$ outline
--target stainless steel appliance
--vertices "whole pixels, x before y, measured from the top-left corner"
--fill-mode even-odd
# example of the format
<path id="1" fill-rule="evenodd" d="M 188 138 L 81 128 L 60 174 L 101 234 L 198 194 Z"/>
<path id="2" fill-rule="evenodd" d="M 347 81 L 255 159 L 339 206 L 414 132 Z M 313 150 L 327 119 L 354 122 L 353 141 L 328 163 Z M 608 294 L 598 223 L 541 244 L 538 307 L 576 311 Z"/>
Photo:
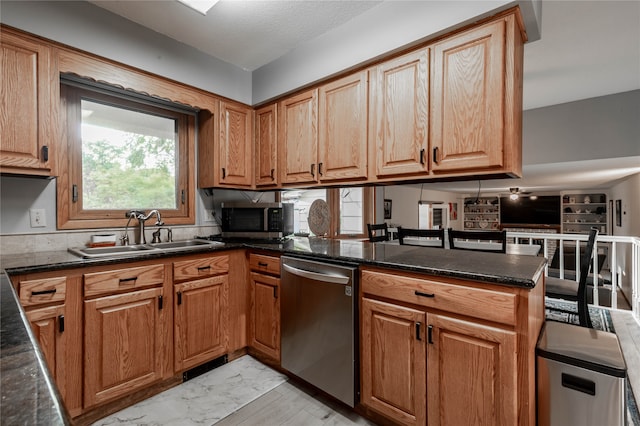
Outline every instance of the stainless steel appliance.
<path id="1" fill-rule="evenodd" d="M 567 426 L 573 425 L 588 426 L 607 425 L 627 425 L 626 410 L 626 366 L 618 340 L 615 334 L 558 322 L 547 321 L 536 348 L 537 360 L 538 425 Z"/>
<path id="2" fill-rule="evenodd" d="M 293 204 L 287 203 L 261 203 L 239 202 L 226 202 L 222 204 L 222 218 L 221 225 L 223 238 L 246 238 L 269 239 L 279 239 L 287 236 L 293 233 L 293 214 L 294 216 Z"/>
<path id="3" fill-rule="evenodd" d="M 356 266 L 341 265 L 283 256 L 281 275 L 281 361 L 282 367 L 339 400 L 353 407 L 356 401 L 355 388 L 357 369 L 357 342 L 356 338 L 357 306 Z"/>

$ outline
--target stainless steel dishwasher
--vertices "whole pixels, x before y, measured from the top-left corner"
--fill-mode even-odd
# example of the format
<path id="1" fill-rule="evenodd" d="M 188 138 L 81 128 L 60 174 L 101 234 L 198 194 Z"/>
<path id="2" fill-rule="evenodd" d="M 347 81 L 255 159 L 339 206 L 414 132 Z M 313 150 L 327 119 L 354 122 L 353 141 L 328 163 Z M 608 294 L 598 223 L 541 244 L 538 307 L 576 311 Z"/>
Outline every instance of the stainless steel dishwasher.
<path id="1" fill-rule="evenodd" d="M 283 256 L 281 277 L 281 364 L 283 368 L 352 407 L 356 403 L 355 386 L 357 375 L 357 301 L 356 272 L 358 268 L 354 265 L 341 265 Z"/>

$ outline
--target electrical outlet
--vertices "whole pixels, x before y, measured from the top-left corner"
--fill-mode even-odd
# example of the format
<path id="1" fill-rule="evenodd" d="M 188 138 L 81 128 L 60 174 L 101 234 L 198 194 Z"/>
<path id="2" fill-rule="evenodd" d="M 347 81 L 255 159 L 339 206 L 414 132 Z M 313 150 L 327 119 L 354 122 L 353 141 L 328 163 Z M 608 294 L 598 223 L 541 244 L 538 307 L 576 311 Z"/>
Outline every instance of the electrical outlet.
<path id="1" fill-rule="evenodd" d="M 30 224 L 32 228 L 42 227 L 46 227 L 47 226 L 46 221 L 46 214 L 45 209 L 30 209 Z"/>

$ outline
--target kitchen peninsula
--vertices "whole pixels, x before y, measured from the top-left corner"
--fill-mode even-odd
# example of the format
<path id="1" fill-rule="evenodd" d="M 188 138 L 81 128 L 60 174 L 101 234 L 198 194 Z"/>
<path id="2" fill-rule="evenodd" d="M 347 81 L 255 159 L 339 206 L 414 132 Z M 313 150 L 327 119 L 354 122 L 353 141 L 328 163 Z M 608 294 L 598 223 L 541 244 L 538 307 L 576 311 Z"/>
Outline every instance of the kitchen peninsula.
<path id="1" fill-rule="evenodd" d="M 64 411 L 25 409 L 18 389 L 27 387 L 25 383 L 12 380 L 5 370 L 21 363 L 17 357 L 29 357 L 31 364 L 28 377 L 45 384 L 51 373 L 37 364 L 43 357 L 33 359 L 33 351 L 20 352 L 15 349 L 29 343 L 25 334 L 28 324 L 15 296 L 10 298 L 11 286 L 19 288 L 19 277 L 35 278 L 43 274 L 50 274 L 85 277 L 116 269 L 121 270 L 150 261 L 154 264 L 173 265 L 230 257 L 234 272 L 229 272 L 227 342 L 224 348 L 229 354 L 247 349 L 246 324 L 234 316 L 248 316 L 249 265 L 236 263 L 252 254 L 276 258 L 282 254 L 311 258 L 315 260 L 357 263 L 360 270 L 361 403 L 355 409 L 372 418 L 381 416 L 406 424 L 436 423 L 436 418 L 467 413 L 487 415 L 504 423 L 535 424 L 535 343 L 544 319 L 543 272 L 546 261 L 542 257 L 473 252 L 464 253 L 436 248 L 403 246 L 311 238 L 295 238 L 272 244 L 227 244 L 197 249 L 186 254 L 146 254 L 130 258 L 82 259 L 66 252 L 44 253 L 2 258 L 2 265 L 12 282 L 2 279 L 2 416 L 17 422 L 39 419 L 51 424 L 66 424 Z M 394 398 L 383 401 L 370 386 L 373 380 L 388 392 L 393 392 L 371 366 L 370 360 L 384 348 L 366 344 L 376 323 L 381 308 L 387 317 L 397 311 L 410 312 L 421 318 L 425 338 L 408 342 L 414 356 L 429 368 L 416 372 L 403 372 L 414 378 L 423 375 L 426 380 L 415 380 L 410 397 L 414 405 L 402 407 L 404 412 L 393 406 Z M 458 368 L 461 374 L 470 374 L 465 386 L 484 386 L 485 398 L 475 403 L 478 412 L 469 407 L 462 411 L 451 405 L 450 392 L 460 392 L 456 380 L 450 376 L 455 362 L 468 365 L 464 356 L 473 356 L 474 350 L 482 354 L 479 359 L 490 363 L 497 371 L 474 371 Z M 161 285 L 171 290 L 163 293 L 166 317 L 172 319 L 171 308 L 176 309 L 173 276 L 169 272 Z M 447 354 L 454 337 L 464 331 L 475 347 L 467 346 L 454 357 Z M 47 399 L 46 407 L 60 407 L 62 403 L 53 385 L 50 392 L 38 392 L 33 398 Z M 17 328 L 8 331 L 3 325 L 18 319 L 23 331 L 19 341 L 7 337 L 18 332 Z M 181 375 L 169 360 L 163 359 L 168 374 L 178 385 Z M 83 294 L 81 289 L 67 288 L 68 294 Z M 394 361 L 406 354 L 394 348 Z M 418 293 L 436 293 L 434 298 L 422 298 Z M 81 279 L 68 281 L 72 285 L 84 285 Z M 219 262 L 207 264 L 214 268 L 224 265 Z M 171 339 L 166 338 L 165 346 L 172 348 Z M 430 337 L 435 344 L 426 341 L 428 327 Z M 414 334 L 413 321 L 407 329 Z M 173 358 L 173 349 L 164 352 Z M 31 333 L 28 340 L 35 341 Z"/>

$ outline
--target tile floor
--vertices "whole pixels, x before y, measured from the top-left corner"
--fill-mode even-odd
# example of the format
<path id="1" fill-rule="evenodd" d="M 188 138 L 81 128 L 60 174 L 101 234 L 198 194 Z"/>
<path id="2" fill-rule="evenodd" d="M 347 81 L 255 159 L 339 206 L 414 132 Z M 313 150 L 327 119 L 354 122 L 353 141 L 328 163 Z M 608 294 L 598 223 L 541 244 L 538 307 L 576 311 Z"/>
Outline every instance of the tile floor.
<path id="1" fill-rule="evenodd" d="M 346 407 L 305 386 L 289 381 L 287 377 L 264 365 L 247 355 L 133 406 L 94 423 L 99 426 L 116 425 L 209 425 L 226 426 L 279 425 L 301 426 L 328 425 L 342 426 L 353 425 L 375 425 L 354 413 Z M 627 363 L 628 375 L 636 400 L 640 402 L 640 326 L 628 311 L 612 311 L 612 319 Z"/>

